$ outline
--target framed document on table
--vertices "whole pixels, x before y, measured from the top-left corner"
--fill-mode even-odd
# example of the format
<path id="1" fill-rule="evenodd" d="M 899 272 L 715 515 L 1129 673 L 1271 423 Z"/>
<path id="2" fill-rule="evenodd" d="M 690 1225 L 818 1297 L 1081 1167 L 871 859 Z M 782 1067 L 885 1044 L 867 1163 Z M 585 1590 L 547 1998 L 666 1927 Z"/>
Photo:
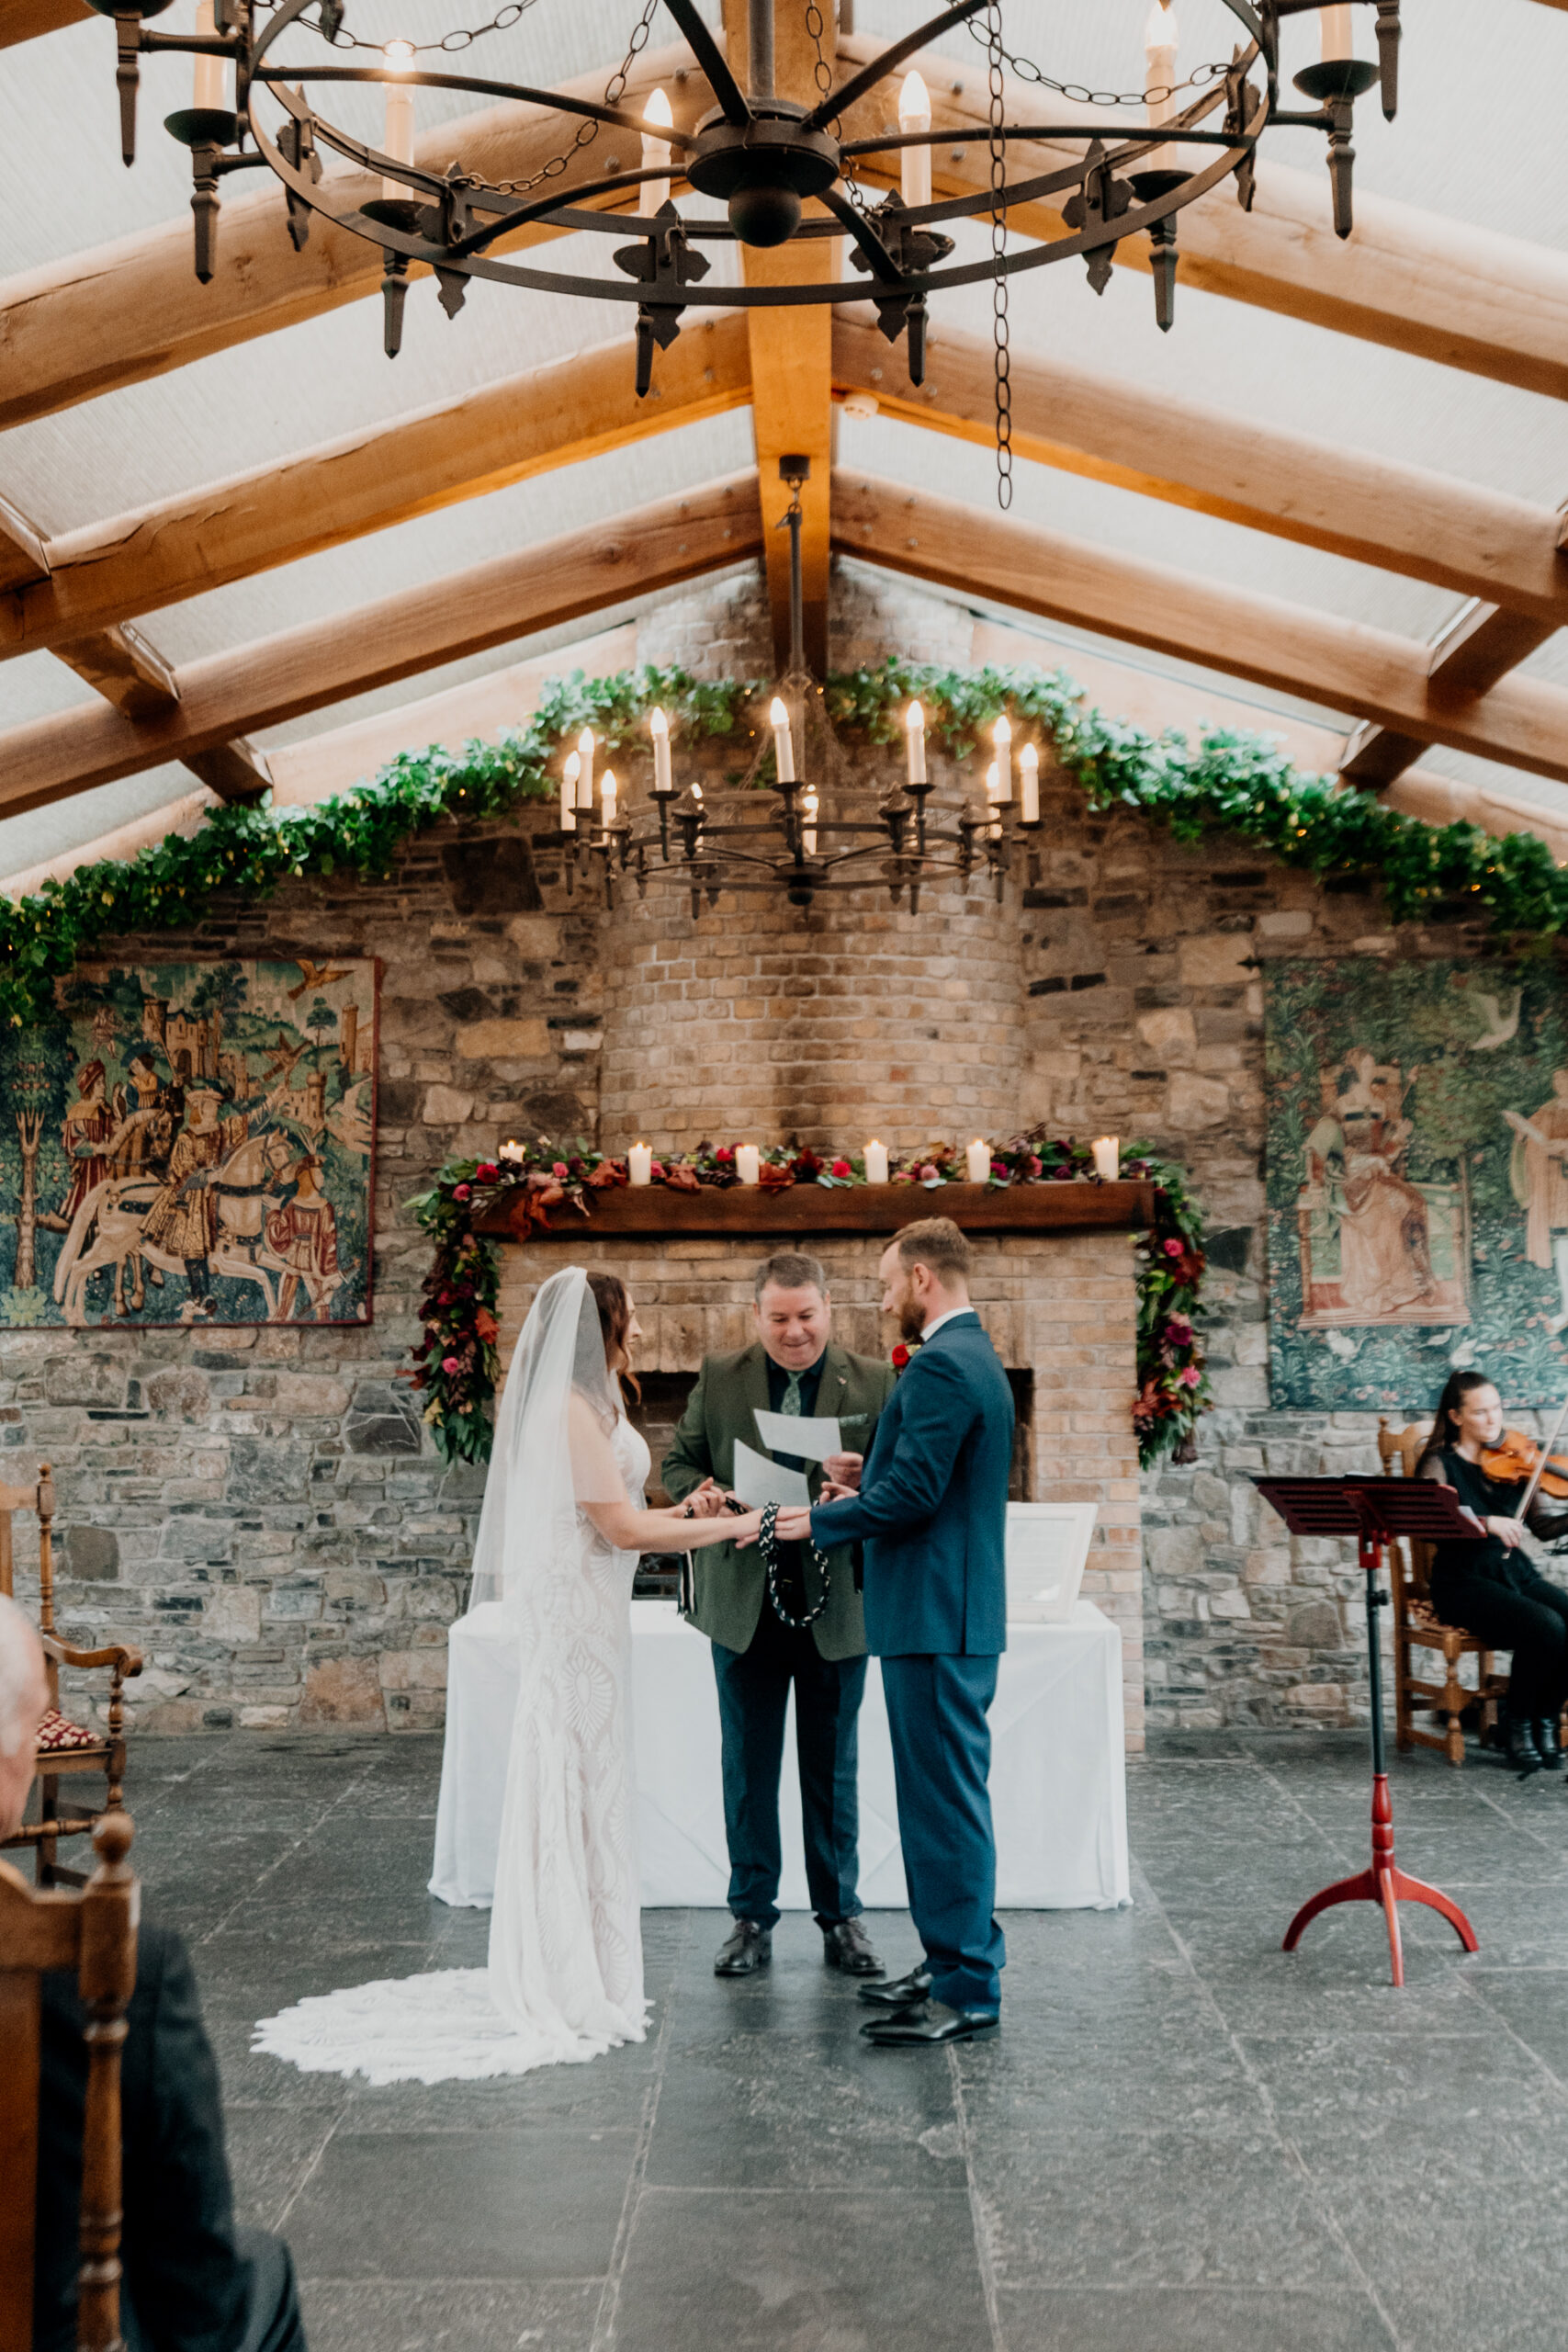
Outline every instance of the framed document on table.
<path id="1" fill-rule="evenodd" d="M 1077 1602 L 1099 1506 L 1086 1501 L 1063 1503 L 1008 1503 L 1007 1511 L 1006 1560 L 1008 1618 L 1012 1622 L 1043 1623 L 1067 1622 Z"/>

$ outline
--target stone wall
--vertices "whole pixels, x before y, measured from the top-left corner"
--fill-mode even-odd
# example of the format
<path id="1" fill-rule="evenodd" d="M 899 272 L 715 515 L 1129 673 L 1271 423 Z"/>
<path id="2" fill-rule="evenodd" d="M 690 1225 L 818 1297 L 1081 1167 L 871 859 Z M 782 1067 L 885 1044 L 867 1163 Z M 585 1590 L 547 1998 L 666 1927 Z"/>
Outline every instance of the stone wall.
<path id="1" fill-rule="evenodd" d="M 736 1127 L 735 1101 L 769 1060 L 749 1114 L 848 1142 L 1047 1121 L 1060 1131 L 1142 1136 L 1189 1164 L 1212 1231 L 1210 1349 L 1217 1399 L 1195 1465 L 1144 1480 L 1145 1681 L 1150 1725 L 1344 1723 L 1365 1704 L 1352 1569 L 1336 1546 L 1294 1545 L 1265 1531 L 1247 1472 L 1374 1466 L 1370 1417 L 1275 1414 L 1269 1406 L 1263 1249 L 1261 963 L 1275 955 L 1466 954 L 1482 944 L 1460 926 L 1393 938 L 1373 897 L 1326 890 L 1234 842 L 1184 848 L 1130 815 L 1090 818 L 1077 793 L 1045 776 L 1045 828 L 1004 906 L 937 898 L 914 926 L 875 903 L 796 917 L 755 899 L 693 927 L 678 907 L 603 912 L 565 889 L 546 808 L 513 826 L 426 834 L 400 858 L 391 881 L 291 883 L 268 906 L 220 909 L 198 932 L 123 943 L 139 956 L 279 953 L 376 955 L 383 962 L 374 1325 L 367 1329 L 0 1334 L 0 1462 L 10 1478 L 52 1460 L 61 1497 L 64 1620 L 73 1636 L 122 1634 L 147 1651 L 140 1718 L 170 1728 L 352 1721 L 417 1726 L 440 1716 L 446 1623 L 460 1606 L 481 1476 L 441 1468 L 401 1381 L 427 1253 L 402 1204 L 454 1150 L 489 1151 L 509 1132 L 596 1136 L 611 1142 Z M 754 575 L 736 575 L 703 595 L 671 599 L 639 636 L 639 652 L 731 673 L 766 671 L 762 598 Z M 834 659 L 869 660 L 891 649 L 966 662 L 969 621 L 953 607 L 894 583 L 842 568 Z M 691 1044 L 659 1079 L 651 1062 L 662 1023 L 629 977 L 636 956 L 692 989 Z M 1125 1503 L 1124 1423 L 1106 1409 L 1107 1499 Z M 807 1028 L 791 989 L 808 981 L 819 1006 Z M 713 1060 L 721 1028 L 739 1050 Z M 716 776 L 735 755 L 707 747 Z"/>

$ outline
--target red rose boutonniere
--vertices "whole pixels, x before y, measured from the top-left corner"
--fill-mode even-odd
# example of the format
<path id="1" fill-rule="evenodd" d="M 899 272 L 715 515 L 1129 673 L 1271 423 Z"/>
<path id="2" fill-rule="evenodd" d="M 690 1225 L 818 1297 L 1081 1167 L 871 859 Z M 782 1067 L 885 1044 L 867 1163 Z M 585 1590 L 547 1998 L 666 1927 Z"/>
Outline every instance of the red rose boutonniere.
<path id="1" fill-rule="evenodd" d="M 908 1366 L 922 1342 L 918 1340 L 912 1347 L 902 1342 L 896 1344 L 891 1352 L 890 1361 L 896 1372 L 901 1374 Z"/>

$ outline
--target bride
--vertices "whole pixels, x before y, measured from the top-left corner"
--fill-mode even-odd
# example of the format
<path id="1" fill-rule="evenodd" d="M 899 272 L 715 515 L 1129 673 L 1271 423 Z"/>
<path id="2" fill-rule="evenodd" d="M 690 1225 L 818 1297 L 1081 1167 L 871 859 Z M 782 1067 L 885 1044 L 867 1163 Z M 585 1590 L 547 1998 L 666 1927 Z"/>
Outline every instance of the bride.
<path id="1" fill-rule="evenodd" d="M 470 1611 L 451 1631 L 454 1686 L 459 1656 L 484 1656 L 518 1678 L 507 1753 L 475 1752 L 448 1728 L 439 1803 L 434 1892 L 465 1902 L 451 1882 L 475 1876 L 474 1849 L 494 1850 L 494 1892 L 487 1969 L 437 1971 L 310 1997 L 258 2026 L 256 2046 L 310 2071 L 364 2075 L 373 2083 L 520 2074 L 548 2064 L 583 2062 L 646 2033 L 629 1719 L 630 1594 L 637 1556 L 647 1550 L 682 1551 L 755 1534 L 761 1515 L 733 1516 L 710 1481 L 677 1510 L 648 1511 L 642 1498 L 651 1458 L 622 1400 L 639 1330 L 632 1300 L 619 1279 L 569 1267 L 542 1283 L 518 1342 L 502 1404 L 476 1546 Z M 485 1837 L 502 1784 L 498 1850 Z"/>

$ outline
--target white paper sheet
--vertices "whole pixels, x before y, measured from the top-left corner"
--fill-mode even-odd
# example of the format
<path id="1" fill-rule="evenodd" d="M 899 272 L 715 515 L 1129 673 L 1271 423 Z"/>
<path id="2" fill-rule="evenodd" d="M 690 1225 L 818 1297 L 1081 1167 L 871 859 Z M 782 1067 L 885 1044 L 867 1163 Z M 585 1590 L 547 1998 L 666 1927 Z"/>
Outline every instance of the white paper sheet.
<path id="1" fill-rule="evenodd" d="M 776 1464 L 738 1440 L 734 1449 L 734 1492 L 749 1509 L 757 1509 L 774 1502 L 783 1507 L 806 1506 L 810 1499 L 807 1475 Z"/>
<path id="2" fill-rule="evenodd" d="M 800 1459 L 822 1462 L 843 1450 L 839 1419 L 829 1417 L 789 1417 L 754 1408 L 754 1417 L 761 1443 L 773 1453 L 783 1453 Z"/>

